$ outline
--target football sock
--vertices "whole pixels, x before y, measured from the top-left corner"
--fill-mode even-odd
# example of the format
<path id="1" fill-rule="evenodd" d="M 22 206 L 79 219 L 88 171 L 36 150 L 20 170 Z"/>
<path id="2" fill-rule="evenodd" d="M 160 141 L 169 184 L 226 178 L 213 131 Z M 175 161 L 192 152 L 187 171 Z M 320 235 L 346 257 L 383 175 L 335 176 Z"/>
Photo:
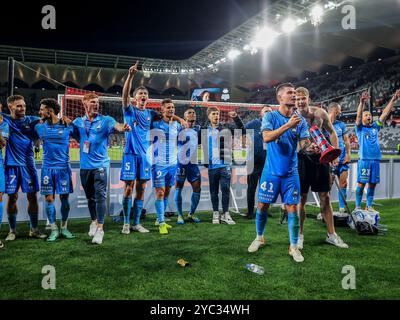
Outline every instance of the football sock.
<path id="1" fill-rule="evenodd" d="M 56 212 L 54 202 L 49 202 L 45 201 L 45 209 L 48 220 L 50 225 L 54 225 L 54 224 L 56 221 Z"/>
<path id="2" fill-rule="evenodd" d="M 144 201 L 140 199 L 135 199 L 134 202 L 134 225 L 136 225 L 140 224 L 140 222 L 141 212 L 143 208 L 143 203 Z"/>
<path id="3" fill-rule="evenodd" d="M 199 203 L 201 194 L 199 193 L 193 192 L 191 198 L 191 203 L 190 214 L 194 214 L 196 210 Z"/>
<path id="4" fill-rule="evenodd" d="M 373 203 L 374 196 L 375 190 L 375 186 L 371 188 L 371 186 L 369 186 L 367 190 L 367 204 L 366 202 L 367 207 L 372 207 Z"/>
<path id="5" fill-rule="evenodd" d="M 9 227 L 11 231 L 15 231 L 16 229 L 16 213 L 14 214 L 8 214 L 8 217 Z"/>
<path id="6" fill-rule="evenodd" d="M 157 219 L 160 224 L 163 222 L 164 222 L 164 200 L 159 200 L 158 198 L 155 202 L 156 213 L 157 215 Z"/>
<path id="7" fill-rule="evenodd" d="M 340 193 L 339 194 L 339 207 L 340 209 L 344 209 L 345 207 L 345 201 L 347 198 L 347 188 L 343 188 L 339 189 L 341 190 L 344 197 L 344 200 Z"/>
<path id="8" fill-rule="evenodd" d="M 290 245 L 293 246 L 297 245 L 298 240 L 299 236 L 300 224 L 300 220 L 298 215 L 297 212 L 289 212 L 288 210 L 288 229 L 289 233 Z"/>
<path id="9" fill-rule="evenodd" d="M 36 230 L 38 226 L 38 213 L 29 213 L 30 223 L 30 227 L 32 230 Z M 54 214 L 55 216 L 55 213 Z M 55 218 L 54 219 L 55 221 Z"/>
<path id="10" fill-rule="evenodd" d="M 263 236 L 264 234 L 267 221 L 268 214 L 268 210 L 264 210 L 262 213 L 259 208 L 257 208 L 256 213 L 256 228 L 257 236 Z"/>
<path id="11" fill-rule="evenodd" d="M 63 223 L 67 221 L 69 216 L 70 208 L 69 199 L 67 198 L 61 198 L 61 213 L 62 221 Z"/>
<path id="12" fill-rule="evenodd" d="M 177 210 L 179 216 L 183 216 L 182 205 L 182 188 L 176 188 L 174 196 L 174 199 Z"/>
<path id="13" fill-rule="evenodd" d="M 362 198 L 363 194 L 364 187 L 361 187 L 357 186 L 356 191 L 356 207 L 361 207 Z"/>
<path id="14" fill-rule="evenodd" d="M 123 202 L 123 206 L 124 220 L 124 224 L 130 224 L 130 216 L 132 205 L 132 197 L 124 197 Z"/>

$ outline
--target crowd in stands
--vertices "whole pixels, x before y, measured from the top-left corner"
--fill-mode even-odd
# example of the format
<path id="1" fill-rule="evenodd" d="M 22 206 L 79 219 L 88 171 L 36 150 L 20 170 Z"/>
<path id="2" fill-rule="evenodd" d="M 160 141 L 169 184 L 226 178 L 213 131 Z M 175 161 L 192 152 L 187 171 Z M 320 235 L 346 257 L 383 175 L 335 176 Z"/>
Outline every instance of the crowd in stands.
<path id="1" fill-rule="evenodd" d="M 373 99 L 373 107 L 380 107 L 387 103 L 395 89 L 400 87 L 400 55 L 383 60 L 371 62 L 355 67 L 349 67 L 327 74 L 320 75 L 314 78 L 306 79 L 294 83 L 296 87 L 303 86 L 309 89 L 312 100 L 317 103 L 321 102 L 325 105 L 332 101 L 339 102 L 342 106 L 342 111 L 355 111 L 357 107 L 359 99 L 359 93 L 349 94 L 370 87 Z M 275 88 L 272 87 L 264 90 L 259 90 L 255 92 L 245 102 L 254 103 L 276 104 L 275 92 Z M 345 97 L 334 99 L 343 95 L 347 95 Z"/>

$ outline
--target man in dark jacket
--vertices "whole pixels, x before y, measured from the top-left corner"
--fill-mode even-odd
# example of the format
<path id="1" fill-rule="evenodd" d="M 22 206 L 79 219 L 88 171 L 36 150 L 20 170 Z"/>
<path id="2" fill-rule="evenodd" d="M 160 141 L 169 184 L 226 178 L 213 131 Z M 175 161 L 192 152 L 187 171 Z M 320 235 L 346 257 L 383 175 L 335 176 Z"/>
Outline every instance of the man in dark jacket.
<path id="1" fill-rule="evenodd" d="M 203 145 L 204 163 L 208 170 L 211 200 L 213 208 L 213 218 L 212 222 L 215 224 L 224 223 L 232 225 L 235 224 L 229 213 L 230 190 L 231 174 L 232 152 L 232 139 L 234 132 L 233 126 L 223 125 L 220 124 L 220 110 L 216 107 L 208 107 L 207 114 L 209 122 L 207 126 L 202 128 L 199 134 L 199 143 Z M 227 114 L 234 120 L 236 128 L 240 129 L 244 128 L 242 121 L 235 111 L 232 111 Z M 222 194 L 222 204 L 223 212 L 221 216 L 219 210 L 219 191 L 220 187 Z M 239 135 L 243 133 L 241 131 Z"/>

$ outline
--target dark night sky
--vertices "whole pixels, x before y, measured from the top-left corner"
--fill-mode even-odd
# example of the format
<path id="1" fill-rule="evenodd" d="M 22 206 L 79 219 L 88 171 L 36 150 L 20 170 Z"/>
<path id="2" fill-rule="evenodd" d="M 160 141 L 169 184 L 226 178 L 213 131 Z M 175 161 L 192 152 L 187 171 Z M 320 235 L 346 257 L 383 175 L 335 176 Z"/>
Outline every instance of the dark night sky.
<path id="1" fill-rule="evenodd" d="M 115 1 L 109 1 L 110 5 L 106 5 L 101 1 L 38 1 L 28 7 L 18 1 L 8 1 L 7 9 L 2 10 L 2 31 L 0 35 L 0 44 L 66 50 L 139 56 L 159 58 L 180 59 L 188 58 L 206 46 L 259 12 L 271 1 L 263 0 L 194 0 L 134 1 L 129 2 Z M 41 9 L 44 4 L 51 4 L 55 6 L 57 14 L 57 30 L 42 30 L 41 25 L 42 16 Z"/>

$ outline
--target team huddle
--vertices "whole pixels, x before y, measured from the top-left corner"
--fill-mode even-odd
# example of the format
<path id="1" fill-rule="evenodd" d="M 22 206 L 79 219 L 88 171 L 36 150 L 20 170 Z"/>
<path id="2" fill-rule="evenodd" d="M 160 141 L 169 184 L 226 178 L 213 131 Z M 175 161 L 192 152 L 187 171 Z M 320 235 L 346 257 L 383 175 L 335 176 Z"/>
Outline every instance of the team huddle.
<path id="1" fill-rule="evenodd" d="M 104 219 L 107 209 L 107 179 L 110 162 L 107 151 L 109 136 L 116 132 L 126 133 L 120 178 L 124 183 L 123 207 L 124 219 L 121 234 L 129 234 L 133 231 L 143 233 L 150 232 L 140 222 L 147 182 L 151 179 L 155 194 L 156 222 L 160 234 L 168 234 L 172 228 L 164 216 L 171 191 L 174 186 L 174 200 L 178 216 L 177 224 L 181 225 L 188 221 L 199 223 L 200 219 L 196 215 L 201 193 L 201 179 L 198 157 L 198 145 L 203 147 L 203 163 L 207 167 L 213 212 L 212 224 L 236 224 L 229 213 L 233 138 L 227 139 L 226 132 L 233 133 L 233 129 L 240 129 L 244 136 L 248 130 L 237 113 L 232 111 L 228 114 L 233 123 L 226 125 L 220 124 L 220 110 L 216 107 L 208 107 L 207 112 L 209 122 L 204 128 L 196 123 L 196 111 L 192 108 L 187 108 L 182 119 L 175 114 L 175 105 L 171 99 L 164 99 L 161 104 L 161 113 L 145 108 L 150 95 L 145 87 L 136 88 L 131 99 L 132 81 L 137 71 L 137 63 L 130 68 L 122 93 L 122 110 L 124 123 L 118 123 L 112 117 L 100 114 L 99 97 L 93 93 L 86 94 L 82 99 L 85 115 L 72 120 L 64 116 L 60 117 L 60 106 L 55 99 L 42 99 L 38 116 L 27 116 L 24 97 L 17 95 L 8 97 L 7 104 L 10 114 L 0 113 L 0 147 L 5 149 L 5 160 L 0 153 L 0 226 L 4 210 L 3 193 L 8 195 L 6 209 L 10 230 L 5 241 L 13 241 L 17 238 L 16 227 L 18 190 L 27 195 L 30 224 L 29 237 L 54 241 L 61 237 L 71 239 L 75 237 L 68 229 L 69 195 L 73 191 L 69 152 L 70 138 L 78 140 L 80 148 L 80 180 L 86 196 L 91 219 L 88 233 L 94 244 L 102 244 L 104 236 Z M 337 103 L 330 104 L 328 110 L 310 106 L 309 91 L 305 88 L 296 88 L 288 82 L 275 89 L 279 106 L 277 110 L 266 107 L 261 110 L 258 135 L 267 146 L 266 159 L 258 179 L 258 203 L 256 213 L 256 237 L 247 250 L 253 253 L 265 244 L 264 235 L 270 205 L 276 202 L 279 194 L 288 212 L 289 254 L 297 262 L 305 261 L 301 251 L 304 245 L 305 205 L 309 189 L 318 193 L 321 201 L 321 212 L 327 227 L 326 242 L 341 248 L 349 247 L 335 232 L 330 195 L 332 183 L 332 170 L 339 177 L 341 191 L 346 197 L 347 177 L 350 160 L 350 145 L 345 124 L 337 119 L 341 112 L 341 106 Z M 360 208 L 364 187 L 368 184 L 366 210 L 374 210 L 372 206 L 375 188 L 379 181 L 379 165 L 381 157 L 378 135 L 400 93 L 398 89 L 375 123 L 371 113 L 363 108 L 369 97 L 366 91 L 362 94 L 357 112 L 356 131 L 360 147 L 359 152 L 356 206 Z M 315 125 L 320 128 L 333 147 L 341 150 L 340 156 L 329 164 L 320 164 L 321 149 L 310 137 L 309 128 Z M 51 230 L 50 236 L 43 234 L 38 228 L 38 190 L 44 196 L 46 213 Z M 43 142 L 43 156 L 40 185 L 34 161 L 33 147 L 39 140 Z M 190 209 L 185 220 L 182 202 L 182 191 L 186 180 L 190 183 L 192 190 Z M 55 200 L 57 194 L 60 199 L 61 224 L 57 226 Z M 344 212 L 344 199 L 339 197 L 340 213 Z M 222 194 L 222 213 L 219 209 L 219 190 Z M 4 243 L 0 241 L 0 248 L 4 247 Z M 134 219 L 131 225 L 131 211 Z"/>

